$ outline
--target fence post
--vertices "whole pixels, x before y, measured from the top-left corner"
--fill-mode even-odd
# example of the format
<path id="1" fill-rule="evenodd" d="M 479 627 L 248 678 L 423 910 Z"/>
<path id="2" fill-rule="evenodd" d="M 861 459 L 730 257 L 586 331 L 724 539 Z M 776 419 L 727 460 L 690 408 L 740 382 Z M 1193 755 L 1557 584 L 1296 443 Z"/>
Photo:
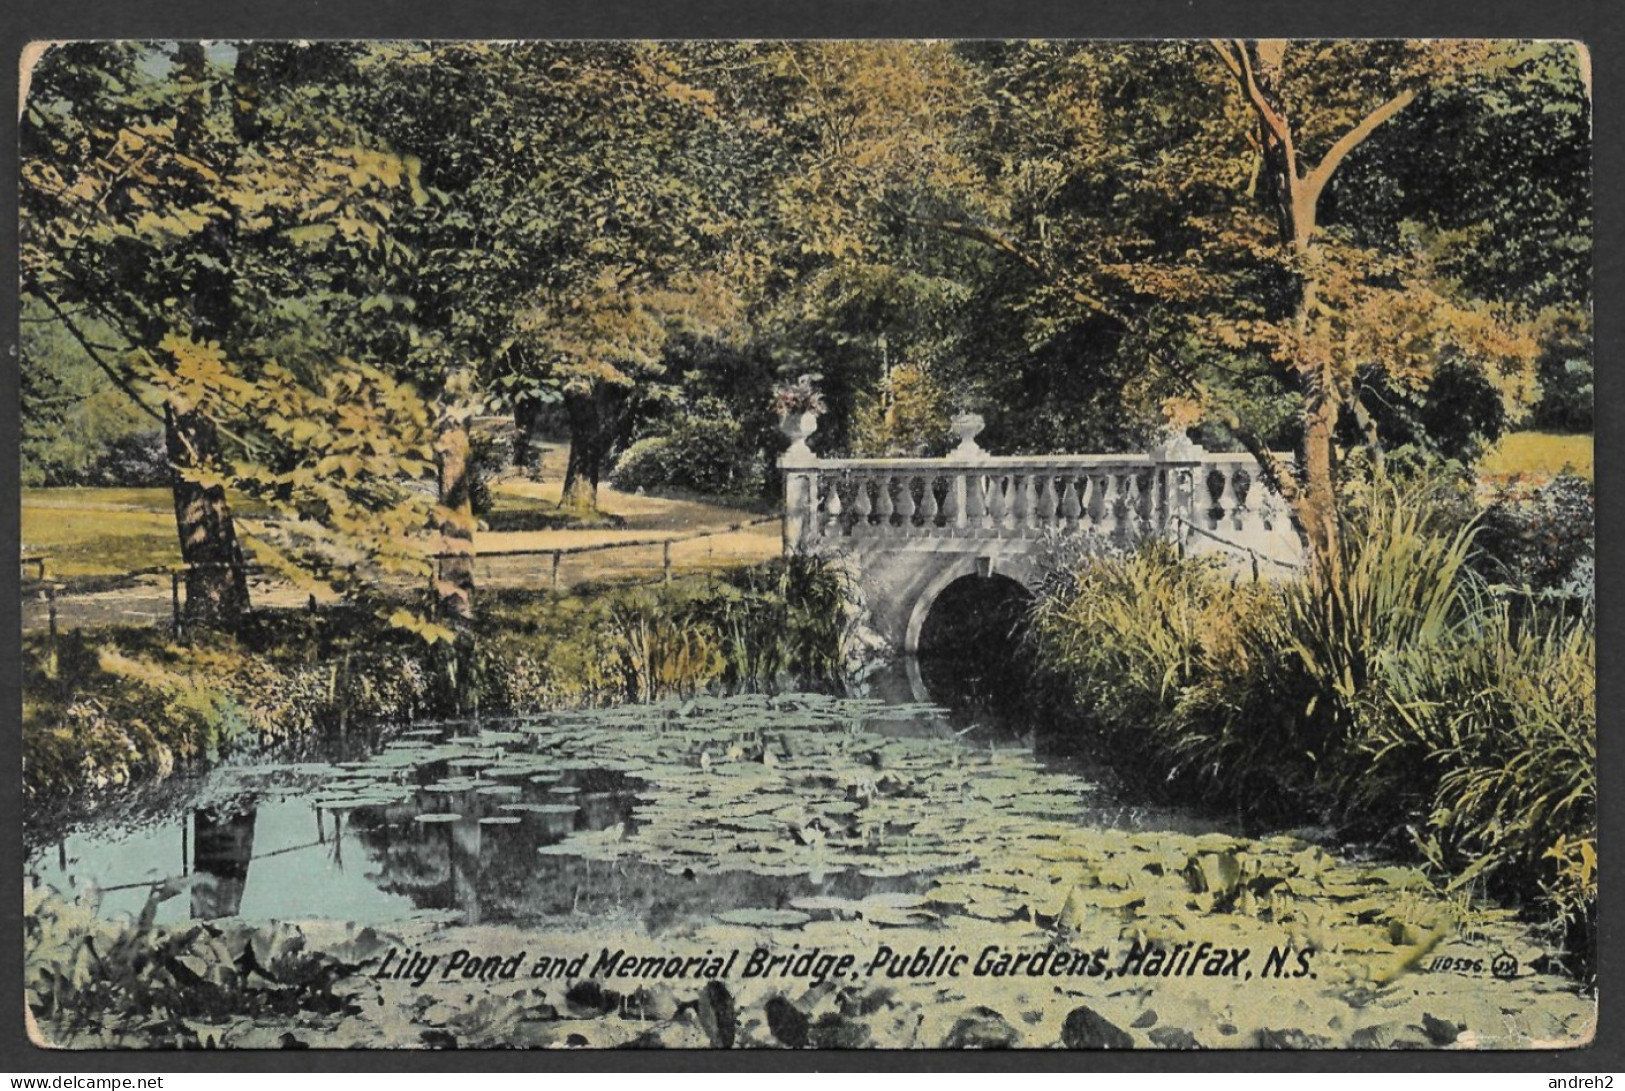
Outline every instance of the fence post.
<path id="1" fill-rule="evenodd" d="M 49 678 L 56 679 L 58 672 L 58 610 L 56 594 L 57 589 L 54 584 L 47 584 L 45 593 L 47 601 L 48 619 L 47 672 Z"/>
<path id="2" fill-rule="evenodd" d="M 559 591 L 559 572 L 562 552 L 555 550 L 552 555 L 551 578 L 551 587 L 554 592 Z"/>
<path id="3" fill-rule="evenodd" d="M 181 595 L 180 589 L 181 579 L 181 569 L 171 569 L 171 585 L 172 627 L 176 636 L 180 635 L 183 625 Z"/>
<path id="4" fill-rule="evenodd" d="M 669 584 L 671 580 L 671 542 L 668 538 L 663 544 L 663 582 Z"/>

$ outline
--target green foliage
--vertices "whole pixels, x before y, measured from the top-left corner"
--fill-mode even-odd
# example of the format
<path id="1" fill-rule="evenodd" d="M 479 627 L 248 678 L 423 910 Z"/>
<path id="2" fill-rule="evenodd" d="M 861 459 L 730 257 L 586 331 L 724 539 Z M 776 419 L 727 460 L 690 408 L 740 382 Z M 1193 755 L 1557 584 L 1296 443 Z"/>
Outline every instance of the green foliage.
<path id="1" fill-rule="evenodd" d="M 788 685 L 790 679 L 832 679 L 838 674 L 844 601 L 836 571 L 815 559 L 794 558 L 717 577 L 683 577 L 666 584 L 611 586 L 533 601 L 496 596 L 481 624 L 481 707 L 523 712 L 610 701 L 652 699 L 718 689 L 736 691 Z"/>
<path id="2" fill-rule="evenodd" d="M 1318 814 L 1373 833 L 1417 830 L 1415 849 L 1459 884 L 1486 877 L 1495 891 L 1538 904 L 1569 932 L 1570 950 L 1581 967 L 1591 959 L 1586 939 L 1595 899 L 1595 636 L 1591 612 L 1568 618 L 1494 599 L 1470 565 L 1475 527 L 1440 519 L 1441 507 L 1419 501 L 1415 490 L 1389 486 L 1370 490 L 1352 504 L 1339 585 L 1306 578 L 1283 585 L 1252 584 L 1227 575 L 1211 560 L 1179 560 L 1166 546 L 1152 545 L 1131 556 L 1086 559 L 1070 581 L 1057 582 L 1036 615 L 1046 667 L 1070 684 L 1084 719 L 1117 747 L 1204 797 L 1277 819 Z"/>
<path id="3" fill-rule="evenodd" d="M 1532 412 L 1532 423 L 1535 427 L 1569 433 L 1590 433 L 1594 428 L 1595 408 L 1593 340 L 1590 311 L 1564 311 L 1556 315 L 1542 341 L 1538 370 L 1542 396 Z"/>
<path id="4" fill-rule="evenodd" d="M 1419 844 L 1430 861 L 1455 874 L 1455 886 L 1476 881 L 1529 898 L 1542 893 L 1571 940 L 1584 939 L 1595 918 L 1597 794 L 1594 619 L 1588 610 L 1575 617 L 1525 620 L 1506 603 L 1486 601 L 1462 622 L 1444 654 L 1404 647 L 1386 674 L 1391 713 L 1372 717 L 1361 748 L 1371 755 L 1370 779 L 1391 791 L 1402 785 L 1426 802 Z M 1577 972 L 1594 967 L 1594 936 L 1571 951 Z"/>
<path id="5" fill-rule="evenodd" d="M 892 456 L 939 457 L 953 446 L 948 422 L 953 414 L 948 393 L 939 379 L 922 365 L 905 364 L 892 369 L 883 379 L 875 396 L 860 404 L 855 430 L 854 453 L 860 456 Z"/>
<path id="6" fill-rule="evenodd" d="M 706 398 L 691 411 L 658 426 L 658 430 L 636 441 L 620 456 L 609 479 L 622 492 L 678 490 L 713 496 L 742 496 L 756 491 L 764 473 L 760 452 L 750 443 L 743 427 L 724 406 Z"/>
<path id="7" fill-rule="evenodd" d="M 327 951 L 310 951 L 299 928 L 285 924 L 201 923 L 173 929 L 153 925 L 159 903 L 184 893 L 184 882 L 156 883 L 136 921 L 125 923 L 100 917 L 94 891 L 71 899 L 41 885 L 30 885 L 24 894 L 25 997 L 29 1012 L 47 1033 L 43 1044 L 59 1048 L 108 1048 L 128 1044 L 114 1032 L 116 1027 L 139 1018 L 144 1026 L 142 1044 L 165 1048 L 217 1048 L 227 1045 L 228 1030 L 240 1032 L 248 1019 L 354 1015 L 359 1010 L 350 978 L 364 960 L 380 954 L 371 930 Z M 217 1022 L 222 1012 L 233 1012 L 242 1022 L 231 1027 Z"/>
<path id="8" fill-rule="evenodd" d="M 146 485 L 167 483 L 168 467 L 160 435 L 155 436 L 155 422 L 119 390 L 109 385 L 104 375 L 43 307 L 32 301 L 22 308 L 20 355 L 28 364 L 20 369 L 20 474 L 24 487 L 59 485 Z"/>
<path id="9" fill-rule="evenodd" d="M 1590 599 L 1595 557 L 1595 490 L 1591 482 L 1565 471 L 1538 488 L 1517 480 L 1494 488 L 1478 536 L 1479 553 L 1474 564 L 1491 582 L 1533 592 Z"/>
<path id="10" fill-rule="evenodd" d="M 1390 659 L 1401 648 L 1425 655 L 1442 653 L 1453 622 L 1462 614 L 1470 573 L 1467 567 L 1475 529 L 1469 524 L 1453 528 L 1437 528 L 1440 509 L 1429 501 L 1426 487 L 1377 486 L 1351 504 L 1349 525 L 1341 543 L 1343 579 L 1333 585 L 1316 578 L 1293 583 L 1285 596 L 1287 645 L 1315 698 L 1303 716 L 1313 726 L 1309 760 L 1325 761 L 1336 756 L 1359 729 L 1372 700 L 1380 701 Z M 1348 788 L 1370 786 L 1351 770 Z M 1344 774 L 1334 761 L 1322 777 Z"/>
<path id="11" fill-rule="evenodd" d="M 430 707 L 430 671 L 425 648 L 394 636 L 369 614 L 338 612 L 322 617 L 251 618 L 235 637 L 201 632 L 188 643 L 175 643 L 152 629 L 73 630 L 61 636 L 53 672 L 43 638 L 25 641 L 25 704 L 22 732 L 25 796 L 39 798 L 106 789 L 213 761 L 227 754 L 317 732 L 341 730 L 350 722 L 411 717 Z"/>
<path id="12" fill-rule="evenodd" d="M 1159 763 L 1174 778 L 1208 799 L 1251 800 L 1262 807 L 1289 811 L 1306 805 L 1313 771 L 1297 716 L 1307 695 L 1293 682 L 1286 640 L 1286 603 L 1278 587 L 1239 581 L 1213 559 L 1181 560 L 1166 543 L 1150 543 L 1131 555 L 1086 558 L 1066 588 L 1041 600 L 1036 618 L 1043 663 L 1073 686 L 1074 698 L 1088 721 L 1120 747 Z"/>

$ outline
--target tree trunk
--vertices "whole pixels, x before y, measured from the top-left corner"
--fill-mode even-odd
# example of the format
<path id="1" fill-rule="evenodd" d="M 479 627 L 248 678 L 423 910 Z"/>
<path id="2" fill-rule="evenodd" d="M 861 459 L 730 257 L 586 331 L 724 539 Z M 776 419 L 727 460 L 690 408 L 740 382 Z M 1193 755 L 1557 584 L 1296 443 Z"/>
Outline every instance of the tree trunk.
<path id="1" fill-rule="evenodd" d="M 471 500 L 471 451 L 465 413 L 453 403 L 443 406 L 437 420 L 435 445 L 439 504 L 437 513 L 439 540 L 434 572 L 434 596 L 436 616 L 460 634 L 471 629 L 474 615 L 473 537 L 475 524 Z"/>
<path id="2" fill-rule="evenodd" d="M 434 565 L 433 593 L 436 618 L 456 633 L 449 647 L 439 648 L 438 661 L 457 713 L 468 717 L 477 711 L 476 662 L 473 627 L 475 582 L 473 533 L 476 525 L 472 507 L 471 447 L 467 424 L 467 411 L 460 406 L 459 392 L 466 388 L 467 375 L 457 374 L 448 382 L 436 426 L 436 456 L 438 499 L 438 547 Z"/>
<path id="3" fill-rule="evenodd" d="M 570 432 L 570 447 L 560 507 L 580 512 L 597 511 L 597 496 L 605 462 L 616 437 L 617 408 L 615 395 L 599 384 L 587 395 L 566 395 L 565 406 Z"/>
<path id="4" fill-rule="evenodd" d="M 1215 49 L 1235 79 L 1256 124 L 1256 144 L 1282 242 L 1294 254 L 1302 280 L 1293 318 L 1301 345 L 1312 344 L 1317 278 L 1313 265 L 1317 255 L 1318 200 L 1342 162 L 1374 132 L 1415 100 L 1415 88 L 1403 88 L 1352 123 L 1311 168 L 1299 161 L 1290 114 L 1277 86 L 1287 43 L 1277 41 L 1236 42 L 1214 42 Z M 1336 588 L 1342 579 L 1340 528 L 1336 492 L 1336 431 L 1347 393 L 1330 350 L 1310 352 L 1298 362 L 1302 428 L 1299 454 L 1298 487 L 1289 491 L 1294 524 L 1305 546 L 1315 573 Z"/>
<path id="5" fill-rule="evenodd" d="M 223 487 L 216 485 L 206 486 L 188 479 L 187 471 L 209 469 L 218 451 L 218 436 L 213 422 L 197 410 L 179 410 L 168 406 L 165 413 L 166 451 L 176 474 L 172 489 L 182 560 L 187 566 L 184 617 L 187 624 L 211 628 L 231 628 L 250 609 L 245 563 Z"/>
<path id="6" fill-rule="evenodd" d="M 541 406 L 527 400 L 519 402 L 514 411 L 516 433 L 513 456 L 513 465 L 528 472 L 538 469 L 541 461 L 539 453 L 533 446 L 540 426 Z"/>
<path id="7" fill-rule="evenodd" d="M 1340 398 L 1329 364 L 1305 369 L 1300 376 L 1302 391 L 1302 429 L 1298 451 L 1301 485 L 1293 514 L 1298 533 L 1304 543 L 1313 572 L 1335 586 L 1340 586 L 1342 573 L 1339 519 L 1336 498 L 1335 437 L 1340 414 Z"/>

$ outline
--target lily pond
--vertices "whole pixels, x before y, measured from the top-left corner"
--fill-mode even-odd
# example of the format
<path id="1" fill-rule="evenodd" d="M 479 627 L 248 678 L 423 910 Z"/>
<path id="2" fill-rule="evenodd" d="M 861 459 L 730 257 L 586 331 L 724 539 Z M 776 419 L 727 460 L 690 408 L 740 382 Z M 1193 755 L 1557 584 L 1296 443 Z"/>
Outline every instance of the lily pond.
<path id="1" fill-rule="evenodd" d="M 1054 1047 L 1095 1048 L 1554 1047 L 1589 1040 L 1596 1008 L 1510 913 L 1440 894 L 1419 870 L 1351 857 L 1291 835 L 1245 837 L 1187 814 L 1133 805 L 1067 760 L 1038 755 L 1027 742 L 921 702 L 797 693 L 714 697 L 475 722 L 402 725 L 357 738 L 333 761 L 232 762 L 91 817 L 30 830 L 27 863 L 29 1001 L 43 1039 L 58 1046 L 381 1047 Z"/>

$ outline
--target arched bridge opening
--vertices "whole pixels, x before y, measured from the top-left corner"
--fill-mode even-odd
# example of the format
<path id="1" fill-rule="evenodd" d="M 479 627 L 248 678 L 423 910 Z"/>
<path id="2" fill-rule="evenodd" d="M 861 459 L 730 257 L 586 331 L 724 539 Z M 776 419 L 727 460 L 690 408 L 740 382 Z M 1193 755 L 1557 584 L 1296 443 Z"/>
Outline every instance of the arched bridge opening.
<path id="1" fill-rule="evenodd" d="M 1035 667 L 1035 648 L 1031 635 L 1031 612 L 1035 597 L 1025 585 L 1010 576 L 969 574 L 950 581 L 926 606 L 917 646 L 920 675 L 932 700 L 951 706 L 997 708 L 1021 702 L 1030 689 Z"/>

